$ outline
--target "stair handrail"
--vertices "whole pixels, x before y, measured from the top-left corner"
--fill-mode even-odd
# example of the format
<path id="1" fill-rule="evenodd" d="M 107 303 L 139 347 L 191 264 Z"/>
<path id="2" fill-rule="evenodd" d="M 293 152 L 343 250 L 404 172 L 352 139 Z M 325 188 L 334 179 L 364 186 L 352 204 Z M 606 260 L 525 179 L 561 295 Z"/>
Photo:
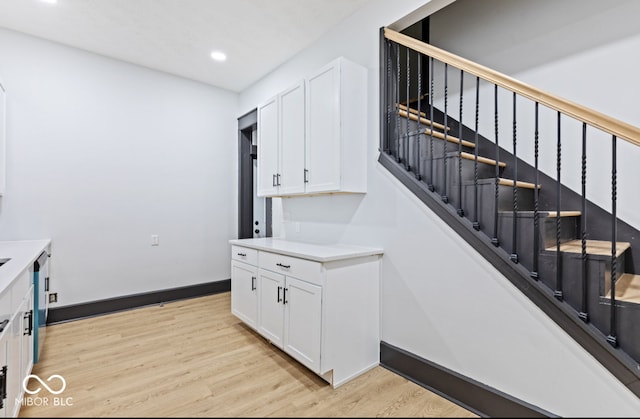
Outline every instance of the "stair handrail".
<path id="1" fill-rule="evenodd" d="M 462 70 L 517 94 L 532 100 L 562 113 L 640 147 L 640 128 L 597 111 L 535 87 L 504 74 L 411 37 L 385 27 L 384 32 L 384 37 L 399 44 Z"/>

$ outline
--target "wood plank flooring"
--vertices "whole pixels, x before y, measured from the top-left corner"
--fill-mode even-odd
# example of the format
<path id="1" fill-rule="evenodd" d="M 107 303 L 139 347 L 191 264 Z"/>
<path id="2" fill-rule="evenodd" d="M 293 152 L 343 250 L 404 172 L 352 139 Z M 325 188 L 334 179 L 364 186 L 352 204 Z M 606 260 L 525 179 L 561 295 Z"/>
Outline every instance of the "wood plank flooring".
<path id="1" fill-rule="evenodd" d="M 40 362 L 32 370 L 43 380 L 56 373 L 65 378 L 68 387 L 56 397 L 43 388 L 39 394 L 32 396 L 47 400 L 49 406 L 22 406 L 19 417 L 374 417 L 381 416 L 404 417 L 478 417 L 465 409 L 381 367 L 377 367 L 336 389 L 268 342 L 237 319 L 230 311 L 229 292 L 49 326 Z M 55 397 L 72 405 L 54 406 Z M 28 387 L 33 390 L 39 386 L 33 378 Z M 50 383 L 54 390 L 61 387 L 54 379 Z"/>

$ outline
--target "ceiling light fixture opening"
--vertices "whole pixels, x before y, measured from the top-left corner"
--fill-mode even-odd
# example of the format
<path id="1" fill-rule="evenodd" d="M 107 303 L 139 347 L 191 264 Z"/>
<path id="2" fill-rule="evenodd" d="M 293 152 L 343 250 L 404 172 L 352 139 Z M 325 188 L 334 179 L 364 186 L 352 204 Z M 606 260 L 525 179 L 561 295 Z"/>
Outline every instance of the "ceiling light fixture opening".
<path id="1" fill-rule="evenodd" d="M 41 0 L 42 2 L 52 4 L 56 4 L 57 2 L 57 0 Z"/>
<path id="2" fill-rule="evenodd" d="M 211 58 L 216 61 L 222 62 L 226 60 L 226 58 L 227 58 L 225 53 L 218 51 L 213 51 L 211 54 Z"/>

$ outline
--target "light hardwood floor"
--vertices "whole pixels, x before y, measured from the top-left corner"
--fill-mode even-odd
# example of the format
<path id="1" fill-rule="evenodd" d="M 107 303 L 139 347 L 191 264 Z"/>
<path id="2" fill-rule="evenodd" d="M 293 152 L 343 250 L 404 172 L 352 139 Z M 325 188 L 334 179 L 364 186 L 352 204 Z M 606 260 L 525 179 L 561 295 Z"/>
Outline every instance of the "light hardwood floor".
<path id="1" fill-rule="evenodd" d="M 34 368 L 32 372 L 44 380 L 54 374 L 64 377 L 68 387 L 56 397 L 44 389 L 32 398 L 46 399 L 49 406 L 22 406 L 19 417 L 329 417 L 478 417 L 472 413 L 423 388 L 379 366 L 336 389 L 268 342 L 233 316 L 230 311 L 230 292 L 169 303 L 49 326 L 40 362 Z M 60 388 L 61 380 L 52 379 L 49 383 L 54 391 Z M 53 406 L 57 398 L 72 405 Z M 39 385 L 33 378 L 27 388 L 34 390 Z"/>

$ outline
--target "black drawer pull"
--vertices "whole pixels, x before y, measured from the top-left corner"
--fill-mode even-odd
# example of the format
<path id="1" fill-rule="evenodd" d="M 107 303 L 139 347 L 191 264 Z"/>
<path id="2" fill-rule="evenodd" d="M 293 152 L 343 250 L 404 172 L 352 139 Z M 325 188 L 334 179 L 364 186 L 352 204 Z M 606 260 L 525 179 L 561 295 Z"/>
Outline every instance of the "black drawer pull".
<path id="1" fill-rule="evenodd" d="M 276 265 L 282 268 L 288 269 L 292 266 L 290 265 L 286 265 L 279 263 L 276 264 Z"/>
<path id="2" fill-rule="evenodd" d="M 237 255 L 242 257 L 246 257 L 248 255 L 245 253 L 237 253 Z"/>

